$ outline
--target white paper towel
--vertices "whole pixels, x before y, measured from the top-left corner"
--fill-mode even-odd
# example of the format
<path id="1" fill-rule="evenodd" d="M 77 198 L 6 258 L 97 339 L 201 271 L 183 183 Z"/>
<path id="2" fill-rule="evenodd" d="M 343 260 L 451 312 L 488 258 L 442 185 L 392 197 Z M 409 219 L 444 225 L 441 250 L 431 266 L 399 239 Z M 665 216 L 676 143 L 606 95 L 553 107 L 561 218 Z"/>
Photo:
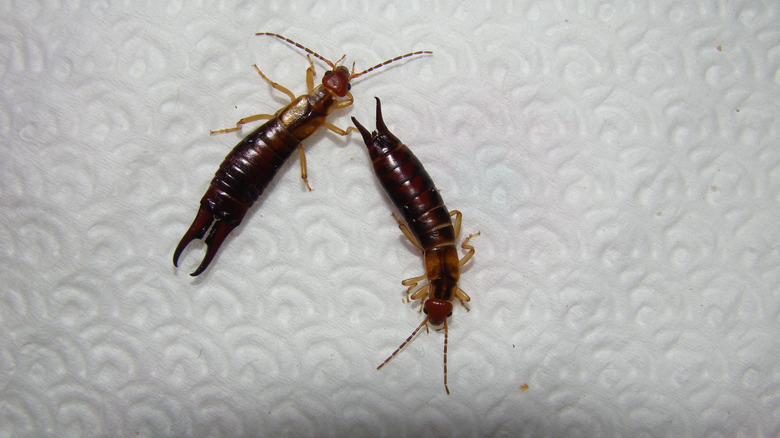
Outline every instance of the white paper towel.
<path id="1" fill-rule="evenodd" d="M 0 216 L 0 436 L 774 436 L 780 434 L 780 368 L 777 364 L 780 301 L 778 100 L 780 96 L 780 10 L 770 2 L 633 2 L 587 1 L 535 2 L 291 2 L 0 3 L 0 97 Z M 457 305 L 449 326 L 449 385 L 453 395 L 446 397 L 442 383 L 442 333 L 423 333 L 381 371 L 375 369 L 422 320 L 414 305 L 404 304 L 401 280 L 422 273 L 421 258 L 396 228 L 390 205 L 373 175 L 361 139 L 319 132 L 305 142 L 313 192 L 307 192 L 299 177 L 297 156 L 290 159 L 202 277 L 187 276 L 200 261 L 204 245 L 194 242 L 173 270 L 171 252 L 191 222 L 216 167 L 243 134 L 207 135 L 251 114 L 274 112 L 287 100 L 258 77 L 251 64 L 296 93 L 305 92 L 305 54 L 273 38 L 253 36 L 261 31 L 280 32 L 327 57 L 365 68 L 411 50 L 432 50 L 436 53 L 373 72 L 353 84 L 355 105 L 330 121 L 346 128 L 350 115 L 374 127 L 374 96 L 381 97 L 386 123 L 421 158 L 450 208 L 464 212 L 463 233 L 477 232 L 476 255 L 463 272 L 461 286 L 472 298 L 470 313 Z"/>

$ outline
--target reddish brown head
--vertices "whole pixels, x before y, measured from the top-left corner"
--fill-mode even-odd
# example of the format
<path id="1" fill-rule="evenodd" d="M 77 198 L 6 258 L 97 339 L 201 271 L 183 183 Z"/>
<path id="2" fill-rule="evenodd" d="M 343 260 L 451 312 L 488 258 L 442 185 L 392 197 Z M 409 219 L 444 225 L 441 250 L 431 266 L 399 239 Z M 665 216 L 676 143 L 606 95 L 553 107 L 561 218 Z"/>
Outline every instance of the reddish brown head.
<path id="1" fill-rule="evenodd" d="M 322 84 L 330 91 L 338 97 L 346 97 L 350 89 L 350 84 L 351 74 L 348 68 L 342 65 L 336 67 L 332 70 L 326 72 L 323 77 Z"/>
<path id="2" fill-rule="evenodd" d="M 443 324 L 448 317 L 452 315 L 452 302 L 447 301 L 434 298 L 430 298 L 425 301 L 423 310 L 427 317 L 429 323 L 435 326 Z"/>

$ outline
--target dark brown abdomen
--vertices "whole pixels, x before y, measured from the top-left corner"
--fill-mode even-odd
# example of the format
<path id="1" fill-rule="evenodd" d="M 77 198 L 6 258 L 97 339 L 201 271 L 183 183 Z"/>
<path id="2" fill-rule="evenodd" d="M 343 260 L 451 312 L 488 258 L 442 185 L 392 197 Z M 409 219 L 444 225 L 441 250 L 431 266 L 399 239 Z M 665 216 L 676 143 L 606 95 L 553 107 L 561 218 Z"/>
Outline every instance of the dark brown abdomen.
<path id="1" fill-rule="evenodd" d="M 417 238 L 423 249 L 427 251 L 443 245 L 453 245 L 455 240 L 454 229 L 447 209 L 432 180 L 421 163 L 406 145 L 399 142 L 385 153 L 374 157 L 373 164 L 374 170 L 380 182 L 404 218 L 412 232 Z"/>
<path id="2" fill-rule="evenodd" d="M 201 202 L 202 206 L 213 212 L 219 219 L 237 226 L 248 209 L 258 199 L 284 162 L 292 153 L 301 141 L 294 137 L 276 117 L 262 125 L 238 143 L 222 162 Z"/>

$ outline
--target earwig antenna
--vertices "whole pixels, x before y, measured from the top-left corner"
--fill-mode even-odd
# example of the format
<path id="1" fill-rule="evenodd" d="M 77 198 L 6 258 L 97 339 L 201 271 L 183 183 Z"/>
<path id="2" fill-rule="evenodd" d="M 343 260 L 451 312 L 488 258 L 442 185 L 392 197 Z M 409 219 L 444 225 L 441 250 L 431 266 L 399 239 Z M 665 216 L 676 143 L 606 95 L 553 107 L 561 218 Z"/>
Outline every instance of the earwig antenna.
<path id="1" fill-rule="evenodd" d="M 335 63 L 322 56 L 316 52 L 288 38 L 276 33 L 268 32 L 261 32 L 254 34 L 257 36 L 273 36 L 294 46 L 314 56 L 329 65 L 333 69 L 335 69 L 337 64 L 345 59 L 346 54 L 341 57 Z M 418 51 L 414 52 L 408 53 L 383 62 L 361 72 L 356 74 L 351 74 L 350 80 L 354 79 L 364 74 L 391 63 L 408 57 L 426 54 L 433 54 L 433 51 Z M 354 62 L 352 72 L 354 73 Z"/>
<path id="2" fill-rule="evenodd" d="M 422 322 L 404 342 L 385 360 L 382 364 L 377 367 L 377 370 L 381 369 L 384 365 L 388 363 L 392 358 L 396 356 L 405 345 L 407 345 L 423 326 L 427 326 L 428 318 L 426 317 Z"/>
<path id="3" fill-rule="evenodd" d="M 445 318 L 444 325 L 444 350 L 443 357 L 444 365 L 443 363 L 444 369 L 444 384 L 447 395 L 451 394 L 450 393 L 448 388 L 447 379 L 447 355 L 448 337 L 447 322 Z"/>
<path id="4" fill-rule="evenodd" d="M 428 54 L 433 54 L 433 51 L 415 51 L 417 52 L 406 53 L 408 54 L 398 56 L 392 59 L 383 62 L 367 69 L 357 74 L 351 75 L 350 80 L 354 79 L 364 74 L 391 63 L 405 58 L 417 55 Z"/>
<path id="5" fill-rule="evenodd" d="M 335 63 L 334 63 L 320 55 L 316 52 L 290 39 L 279 34 L 268 32 L 255 33 L 256 36 L 273 36 L 303 50 L 328 64 L 331 68 L 335 68 Z M 339 60 L 344 59 L 345 55 Z"/>

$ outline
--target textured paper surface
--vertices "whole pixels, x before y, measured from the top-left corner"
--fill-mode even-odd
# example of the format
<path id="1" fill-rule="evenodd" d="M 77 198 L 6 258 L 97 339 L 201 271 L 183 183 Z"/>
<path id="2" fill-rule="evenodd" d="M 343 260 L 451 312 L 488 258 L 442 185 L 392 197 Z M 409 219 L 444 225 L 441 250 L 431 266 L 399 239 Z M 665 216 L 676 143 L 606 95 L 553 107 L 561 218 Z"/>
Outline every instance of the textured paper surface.
<path id="1" fill-rule="evenodd" d="M 475 3 L 293 2 L 0 2 L 0 136 L 0 436 L 775 436 L 780 434 L 779 290 L 780 266 L 778 106 L 780 99 L 780 9 L 772 2 L 689 2 L 531 1 Z M 413 50 L 433 50 L 435 54 L 376 71 L 353 83 L 354 105 L 330 120 L 345 128 L 351 115 L 374 127 L 374 95 L 382 98 L 387 125 L 421 158 L 450 208 L 464 212 L 463 233 L 479 232 L 474 259 L 463 272 L 461 285 L 472 297 L 470 313 L 457 306 L 449 328 L 449 397 L 442 386 L 442 333 L 423 333 L 381 371 L 375 369 L 422 320 L 414 305 L 402 303 L 402 280 L 422 273 L 421 257 L 398 231 L 359 138 L 320 132 L 305 142 L 313 192 L 306 192 L 293 156 L 202 277 L 189 278 L 205 247 L 194 242 L 175 270 L 170 263 L 173 249 L 191 222 L 212 175 L 241 134 L 207 135 L 248 115 L 276 111 L 287 99 L 258 78 L 251 64 L 296 93 L 305 91 L 306 56 L 280 41 L 253 33 L 277 31 L 334 60 L 343 54 L 360 69 Z"/>

